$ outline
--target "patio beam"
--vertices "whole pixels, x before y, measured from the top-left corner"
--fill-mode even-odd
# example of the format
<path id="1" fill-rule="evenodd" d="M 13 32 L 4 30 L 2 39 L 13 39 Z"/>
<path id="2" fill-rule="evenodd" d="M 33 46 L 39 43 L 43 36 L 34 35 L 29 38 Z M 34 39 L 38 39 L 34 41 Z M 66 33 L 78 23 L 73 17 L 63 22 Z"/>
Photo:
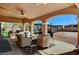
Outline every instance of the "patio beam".
<path id="1" fill-rule="evenodd" d="M 0 16 L 0 22 L 10 22 L 14 23 L 12 22 L 17 23 L 21 23 L 23 21 L 19 18 L 6 16 Z"/>
<path id="2" fill-rule="evenodd" d="M 36 19 L 45 20 L 54 16 L 60 15 L 64 15 L 69 14 L 79 15 L 79 11 L 76 6 L 75 4 L 73 5 L 68 7 L 57 11 L 46 14 L 35 18 L 31 18 L 33 19 L 30 21 L 34 21 Z"/>
<path id="3" fill-rule="evenodd" d="M 25 24 L 26 22 L 30 22 L 30 19 L 26 18 L 20 18 L 9 16 L 1 16 L 0 14 L 0 22 L 10 22 L 14 23 L 12 22 L 17 23 L 22 23 L 24 20 Z"/>

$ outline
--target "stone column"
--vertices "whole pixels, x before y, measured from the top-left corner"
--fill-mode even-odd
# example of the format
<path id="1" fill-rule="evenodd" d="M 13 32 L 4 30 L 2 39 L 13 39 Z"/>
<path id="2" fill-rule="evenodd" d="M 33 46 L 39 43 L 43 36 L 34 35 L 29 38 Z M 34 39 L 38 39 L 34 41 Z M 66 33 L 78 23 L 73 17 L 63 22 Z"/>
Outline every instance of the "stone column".
<path id="1" fill-rule="evenodd" d="M 43 35 L 47 35 L 48 33 L 48 21 L 44 21 L 42 27 L 43 25 L 42 32 L 43 30 Z"/>
<path id="2" fill-rule="evenodd" d="M 78 34 L 76 46 L 77 50 L 76 48 L 75 51 L 79 51 L 79 17 L 76 17 L 78 28 L 77 27 L 78 33 L 77 31 Z"/>
<path id="3" fill-rule="evenodd" d="M 22 23 L 22 27 L 23 33 L 25 30 L 25 25 L 24 27 L 25 23 L 23 18 Z"/>
<path id="4" fill-rule="evenodd" d="M 40 39 L 38 41 L 38 46 L 40 46 L 42 48 L 48 47 L 48 43 L 49 42 L 48 39 L 46 39 L 47 37 L 46 36 L 48 33 L 48 22 L 47 21 L 43 21 L 42 28 L 41 26 L 42 30 L 42 35 Z M 47 42 L 47 41 L 48 41 L 48 42 Z"/>
<path id="5" fill-rule="evenodd" d="M 32 36 L 34 32 L 33 29 L 34 25 L 32 21 L 30 24 L 29 22 L 30 27 L 29 25 L 29 30 L 31 33 Z"/>
<path id="6" fill-rule="evenodd" d="M 78 49 L 79 47 L 79 17 L 77 18 L 78 26 L 78 35 L 77 44 Z"/>
<path id="7" fill-rule="evenodd" d="M 22 29 L 24 33 L 25 31 L 25 25 L 24 27 L 25 23 L 22 23 Z"/>
<path id="8" fill-rule="evenodd" d="M 77 34 L 78 32 L 77 42 L 76 46 L 77 50 L 76 48 L 75 51 L 79 52 L 79 17 L 76 18 L 77 22 L 78 28 L 77 27 L 78 31 Z"/>

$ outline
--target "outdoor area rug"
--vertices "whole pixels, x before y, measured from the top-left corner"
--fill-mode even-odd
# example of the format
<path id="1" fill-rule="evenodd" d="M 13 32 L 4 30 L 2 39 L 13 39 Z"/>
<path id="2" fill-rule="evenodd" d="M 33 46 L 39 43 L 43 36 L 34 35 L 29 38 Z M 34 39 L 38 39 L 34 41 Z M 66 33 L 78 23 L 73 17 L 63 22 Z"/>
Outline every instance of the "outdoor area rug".
<path id="1" fill-rule="evenodd" d="M 75 49 L 76 49 L 75 45 L 73 45 L 69 43 L 64 42 L 56 40 L 54 40 L 54 42 L 51 47 L 43 50 L 39 50 L 38 52 L 43 55 L 57 55 L 69 52 L 74 50 Z M 54 45 L 53 46 L 53 44 L 54 44 Z"/>

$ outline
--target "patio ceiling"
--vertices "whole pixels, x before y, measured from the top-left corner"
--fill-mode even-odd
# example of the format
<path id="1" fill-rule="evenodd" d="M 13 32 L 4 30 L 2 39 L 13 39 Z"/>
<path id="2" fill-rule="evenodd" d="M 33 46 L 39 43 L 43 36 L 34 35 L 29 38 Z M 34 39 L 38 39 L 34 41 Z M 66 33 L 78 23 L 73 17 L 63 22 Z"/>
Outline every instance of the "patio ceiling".
<path id="1" fill-rule="evenodd" d="M 42 4 L 38 3 L 40 4 L 34 3 L 16 3 L 18 4 L 10 3 L 0 3 L 0 21 L 3 22 L 1 21 L 6 22 L 30 22 L 38 19 L 45 20 L 56 15 L 65 14 L 77 14 L 78 15 L 79 14 L 79 10 L 77 8 L 75 4 L 71 3 L 52 3 L 44 4 L 40 3 Z"/>

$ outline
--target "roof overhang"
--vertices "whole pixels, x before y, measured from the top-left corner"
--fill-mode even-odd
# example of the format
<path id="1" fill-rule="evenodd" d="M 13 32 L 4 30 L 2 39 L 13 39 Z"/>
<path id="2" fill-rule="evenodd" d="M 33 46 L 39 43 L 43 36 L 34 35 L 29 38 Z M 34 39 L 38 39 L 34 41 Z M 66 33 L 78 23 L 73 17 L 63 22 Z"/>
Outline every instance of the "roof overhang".
<path id="1" fill-rule="evenodd" d="M 1 3 L 3 4 L 0 4 L 0 22 L 15 22 L 19 23 L 26 22 L 32 22 L 36 20 L 41 20 L 45 21 L 54 16 L 59 15 L 68 14 L 72 14 L 79 15 L 79 11 L 75 4 L 71 3 L 49 3 L 44 5 L 44 4 L 29 3 L 24 4 L 26 3 L 22 4 L 21 3 L 15 4 L 11 3 L 13 4 L 8 3 L 10 4 L 5 3 Z M 21 11 L 23 10 L 24 15 L 21 15 Z"/>

